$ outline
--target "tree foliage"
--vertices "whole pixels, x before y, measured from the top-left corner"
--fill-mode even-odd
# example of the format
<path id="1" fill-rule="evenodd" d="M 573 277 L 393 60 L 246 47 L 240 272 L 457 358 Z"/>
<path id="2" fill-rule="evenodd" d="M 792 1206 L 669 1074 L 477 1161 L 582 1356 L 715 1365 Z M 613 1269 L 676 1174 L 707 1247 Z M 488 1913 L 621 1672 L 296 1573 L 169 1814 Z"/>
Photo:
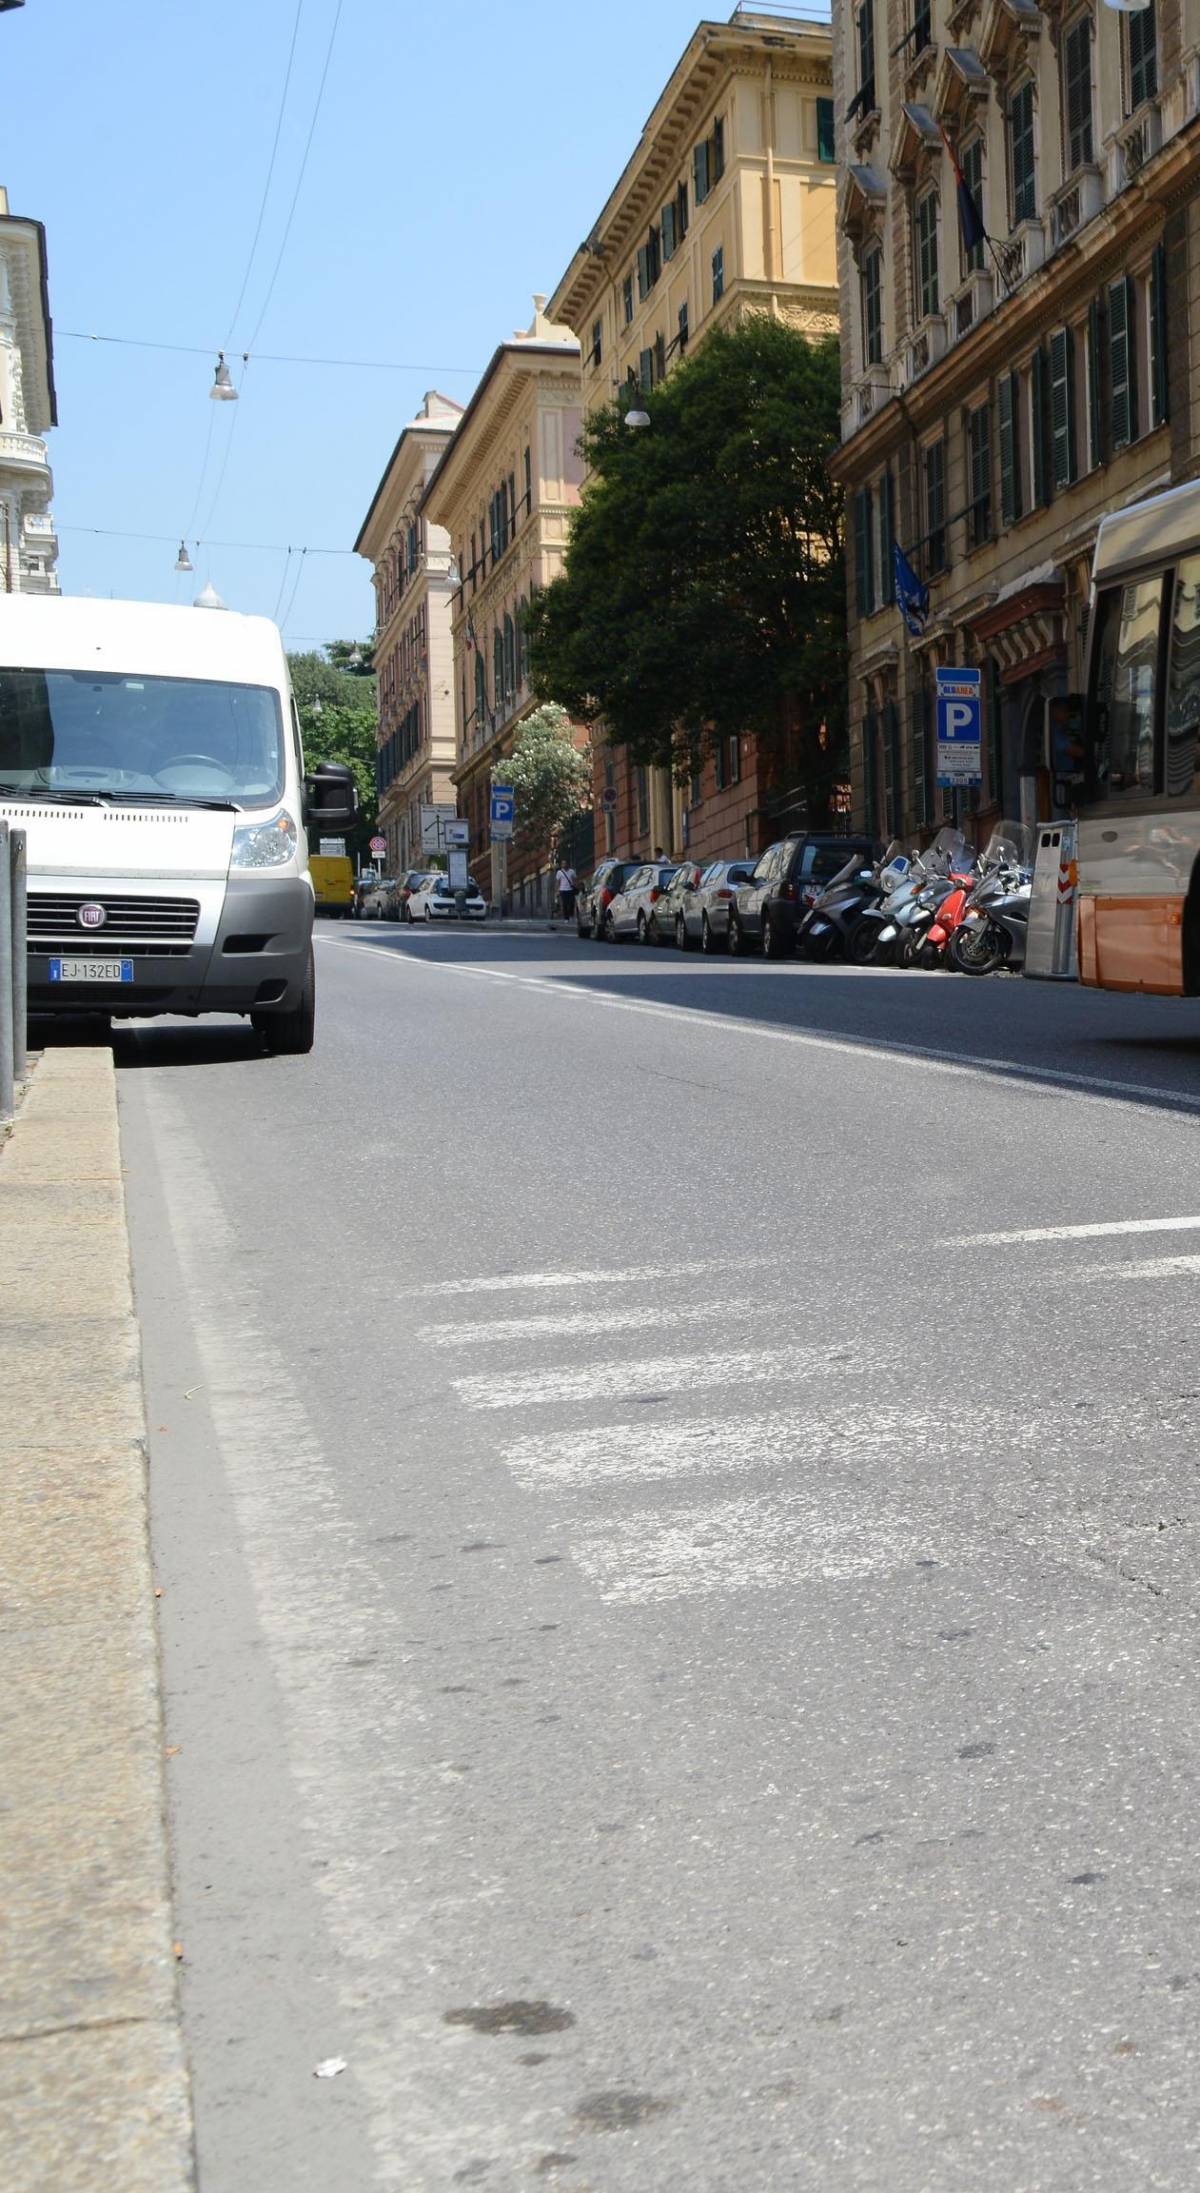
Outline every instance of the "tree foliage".
<path id="1" fill-rule="evenodd" d="M 532 676 L 537 694 L 562 703 L 578 721 L 597 723 L 638 762 L 668 765 L 685 777 L 698 748 L 730 733 L 753 731 L 780 773 L 798 772 L 816 810 L 844 765 L 847 666 L 842 493 L 827 469 L 839 436 L 840 378 L 836 338 L 812 342 L 788 325 L 758 314 L 709 338 L 641 402 L 650 414 L 650 428 L 628 429 L 629 389 L 587 424 L 582 447 L 591 473 L 572 530 L 564 575 L 534 599 L 529 615 Z"/>
<path id="2" fill-rule="evenodd" d="M 377 807 L 375 764 L 377 737 L 377 704 L 373 670 L 343 666 L 355 643 L 333 641 L 326 650 L 289 654 L 288 660 L 300 723 L 306 765 L 311 768 L 321 761 L 341 762 L 352 767 L 359 796 L 359 818 L 347 841 L 351 850 L 359 849 L 375 826 Z M 336 649 L 342 654 L 342 664 L 330 659 Z M 364 662 L 370 664 L 370 651 L 363 643 Z"/>
<path id="3" fill-rule="evenodd" d="M 511 755 L 496 763 L 492 780 L 512 785 L 515 797 L 514 848 L 523 858 L 555 858 L 562 838 L 589 795 L 592 775 L 590 757 L 575 748 L 570 720 L 564 708 L 552 703 L 537 708 L 519 725 Z"/>

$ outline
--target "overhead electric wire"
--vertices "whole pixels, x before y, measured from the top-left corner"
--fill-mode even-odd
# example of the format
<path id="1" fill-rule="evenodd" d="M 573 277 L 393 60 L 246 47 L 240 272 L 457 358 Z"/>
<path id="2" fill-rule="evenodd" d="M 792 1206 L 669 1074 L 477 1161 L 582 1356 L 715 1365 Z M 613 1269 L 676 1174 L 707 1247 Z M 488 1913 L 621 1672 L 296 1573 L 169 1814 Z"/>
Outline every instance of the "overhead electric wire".
<path id="1" fill-rule="evenodd" d="M 247 349 L 251 350 L 268 312 L 289 239 L 320 112 L 338 30 L 345 0 L 337 0 L 319 85 L 298 174 L 275 264 L 262 307 Z"/>
<path id="2" fill-rule="evenodd" d="M 162 534 L 130 530 L 66 524 L 57 524 L 58 531 L 160 543 L 173 544 L 178 540 L 176 534 Z M 191 547 L 209 549 L 216 548 L 270 553 L 283 552 L 285 544 L 212 539 L 188 535 L 187 539 Z M 338 547 L 307 546 L 303 552 L 316 556 L 351 556 L 356 553 L 353 549 Z"/>
<path id="3" fill-rule="evenodd" d="M 290 44 L 270 155 L 258 215 L 237 301 L 231 318 L 226 347 L 231 347 L 260 239 L 274 173 L 291 78 L 304 0 L 297 0 Z"/>
<path id="4" fill-rule="evenodd" d="M 292 549 L 290 544 L 286 549 L 282 576 L 271 617 L 272 622 L 278 624 L 279 618 L 279 613 L 288 579 L 292 554 Z"/>
<path id="5" fill-rule="evenodd" d="M 431 363 L 354 359 L 292 354 L 274 354 L 248 350 L 242 355 L 259 363 L 275 363 L 343 369 L 414 373 L 449 374 L 477 377 L 483 368 Z M 56 328 L 55 339 L 71 339 L 169 353 L 213 358 L 217 345 L 185 345 Z"/>
<path id="6" fill-rule="evenodd" d="M 292 591 L 278 628 L 283 632 L 294 611 L 297 596 L 306 565 L 306 550 L 301 549 L 299 553 L 299 562 L 297 572 Z"/>

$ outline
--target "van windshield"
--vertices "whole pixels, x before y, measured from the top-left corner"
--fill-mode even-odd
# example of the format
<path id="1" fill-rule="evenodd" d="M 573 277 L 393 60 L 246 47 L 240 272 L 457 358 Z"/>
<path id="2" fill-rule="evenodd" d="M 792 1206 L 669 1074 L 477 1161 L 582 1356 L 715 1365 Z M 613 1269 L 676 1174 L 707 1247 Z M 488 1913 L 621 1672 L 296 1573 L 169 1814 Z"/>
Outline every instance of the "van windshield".
<path id="1" fill-rule="evenodd" d="M 283 784 L 284 748 L 279 696 L 270 688 L 194 679 L 0 666 L 0 784 L 22 792 L 89 792 L 158 801 L 209 800 L 259 805 L 279 797 Z"/>

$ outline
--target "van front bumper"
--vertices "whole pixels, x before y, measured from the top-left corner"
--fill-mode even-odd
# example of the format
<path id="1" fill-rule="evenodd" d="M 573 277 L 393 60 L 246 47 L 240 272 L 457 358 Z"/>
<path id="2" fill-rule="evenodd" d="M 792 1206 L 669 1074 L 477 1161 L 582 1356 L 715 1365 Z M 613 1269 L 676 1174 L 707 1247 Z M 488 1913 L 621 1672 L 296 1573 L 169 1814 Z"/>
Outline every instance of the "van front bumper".
<path id="1" fill-rule="evenodd" d="M 254 1010 L 292 1007 L 297 1001 L 308 970 L 313 922 L 313 893 L 306 875 L 269 879 L 257 874 L 233 874 L 225 885 L 214 935 L 202 916 L 193 943 L 168 947 L 92 932 L 35 939 L 28 952 L 28 1003 L 31 1014 L 99 1014 L 116 1018 L 169 1014 L 191 1017 L 210 1012 L 248 1013 Z M 131 981 L 52 980 L 51 959 L 122 961 L 132 966 Z M 30 877 L 30 900 L 37 898 L 43 879 Z M 186 880 L 171 881 L 172 894 L 188 892 Z M 129 898 L 131 888 L 110 883 L 107 888 Z M 92 894 L 103 903 L 106 887 L 99 883 Z"/>

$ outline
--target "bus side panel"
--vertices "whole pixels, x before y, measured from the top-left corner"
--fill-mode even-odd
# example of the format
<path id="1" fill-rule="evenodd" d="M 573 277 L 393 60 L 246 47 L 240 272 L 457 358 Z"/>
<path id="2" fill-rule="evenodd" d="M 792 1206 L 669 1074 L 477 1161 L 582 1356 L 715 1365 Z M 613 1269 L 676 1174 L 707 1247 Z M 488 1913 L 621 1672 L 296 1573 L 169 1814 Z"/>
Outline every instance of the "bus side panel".
<path id="1" fill-rule="evenodd" d="M 1183 995 L 1182 934 L 1184 899 L 1178 896 L 1103 896 L 1081 895 L 1079 903 L 1079 963 L 1082 982 L 1112 989 L 1171 995 Z"/>

